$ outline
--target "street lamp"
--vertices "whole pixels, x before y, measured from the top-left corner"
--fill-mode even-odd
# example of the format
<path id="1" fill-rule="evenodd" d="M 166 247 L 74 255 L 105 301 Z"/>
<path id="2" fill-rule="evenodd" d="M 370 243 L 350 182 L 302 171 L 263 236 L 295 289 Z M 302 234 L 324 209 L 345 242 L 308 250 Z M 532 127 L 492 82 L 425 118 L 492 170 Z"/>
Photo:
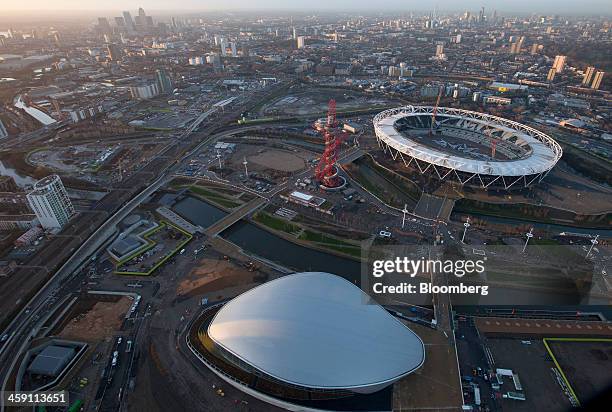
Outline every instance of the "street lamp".
<path id="1" fill-rule="evenodd" d="M 533 226 L 527 234 L 526 232 L 526 241 L 523 248 L 522 253 L 524 253 L 528 243 L 531 237 L 532 238 L 534 236 L 532 232 L 533 232 Z"/>
<path id="2" fill-rule="evenodd" d="M 222 163 L 221 159 L 222 157 L 219 151 L 217 151 L 216 157 L 217 157 L 219 164 L 219 168 L 221 171 L 222 167 Z"/>
<path id="3" fill-rule="evenodd" d="M 466 234 L 467 230 L 470 226 L 470 220 L 468 216 L 464 225 L 464 230 L 461 241 L 462 243 L 466 243 L 464 241 Z"/>
<path id="4" fill-rule="evenodd" d="M 590 240 L 591 244 L 591 246 L 588 251 L 585 257 L 585 259 L 588 258 L 588 257 L 590 254 L 595 245 L 596 245 L 599 243 L 598 240 L 599 235 L 596 235 L 595 238 Z"/>
<path id="5" fill-rule="evenodd" d="M 406 217 L 406 215 L 408 212 L 407 208 L 407 204 L 405 204 L 404 207 L 403 211 L 402 209 L 403 214 L 402 225 L 402 229 L 404 229 Z"/>

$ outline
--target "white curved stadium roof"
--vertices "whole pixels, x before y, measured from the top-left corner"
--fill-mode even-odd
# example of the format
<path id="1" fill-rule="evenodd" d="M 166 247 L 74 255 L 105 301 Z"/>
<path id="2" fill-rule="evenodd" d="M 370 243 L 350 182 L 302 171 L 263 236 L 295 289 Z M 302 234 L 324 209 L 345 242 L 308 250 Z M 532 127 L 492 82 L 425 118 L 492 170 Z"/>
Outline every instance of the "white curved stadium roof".
<path id="1" fill-rule="evenodd" d="M 527 142 L 532 150 L 528 156 L 522 159 L 507 161 L 489 161 L 472 159 L 446 153 L 407 137 L 396 129 L 395 124 L 399 119 L 410 116 L 431 115 L 434 107 L 428 106 L 407 106 L 399 108 L 386 110 L 375 116 L 374 125 L 377 138 L 393 149 L 424 162 L 449 169 L 470 173 L 486 175 L 511 176 L 520 176 L 533 175 L 547 172 L 554 167 L 561 156 L 562 150 L 558 143 L 544 133 L 525 125 L 506 119 L 488 114 L 453 108 L 439 107 L 436 114 L 441 117 L 469 118 L 472 122 L 485 124 L 500 130 L 509 135 L 515 135 Z"/>
<path id="2" fill-rule="evenodd" d="M 311 388 L 328 389 L 344 389 L 374 387 L 379 389 L 408 374 L 422 365 L 425 356 L 423 343 L 417 335 L 373 301 L 358 287 L 338 276 L 320 272 L 306 272 L 287 276 L 268 282 L 237 297 L 225 305 L 215 316 L 208 329 L 208 334 L 215 343 L 248 364 L 273 377 L 287 383 Z"/>

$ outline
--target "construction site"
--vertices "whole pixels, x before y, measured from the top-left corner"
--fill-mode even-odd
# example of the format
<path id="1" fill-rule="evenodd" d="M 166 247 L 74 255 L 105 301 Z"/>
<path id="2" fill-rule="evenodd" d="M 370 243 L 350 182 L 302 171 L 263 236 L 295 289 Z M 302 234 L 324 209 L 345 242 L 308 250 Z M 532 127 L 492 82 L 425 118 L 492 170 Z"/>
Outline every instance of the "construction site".
<path id="1" fill-rule="evenodd" d="M 398 104 L 399 100 L 391 98 L 378 97 L 374 99 L 372 96 L 352 90 L 328 88 L 314 88 L 303 85 L 296 85 L 291 88 L 287 94 L 263 105 L 259 112 L 262 117 L 277 116 L 291 116 L 318 115 L 326 112 L 329 100 L 333 98 L 336 102 L 340 113 L 357 111 L 355 112 L 380 109 Z"/>

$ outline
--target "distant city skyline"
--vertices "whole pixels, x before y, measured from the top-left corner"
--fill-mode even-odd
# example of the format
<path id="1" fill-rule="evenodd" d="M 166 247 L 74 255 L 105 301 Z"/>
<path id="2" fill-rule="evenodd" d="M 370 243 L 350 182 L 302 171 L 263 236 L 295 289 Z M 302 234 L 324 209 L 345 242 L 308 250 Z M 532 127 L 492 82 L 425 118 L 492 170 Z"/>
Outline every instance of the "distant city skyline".
<path id="1" fill-rule="evenodd" d="M 3 5 L 3 10 L 12 12 L 40 10 L 62 12 L 92 11 L 105 12 L 115 12 L 119 10 L 136 10 L 140 7 L 154 11 L 260 10 L 270 9 L 281 10 L 309 11 L 330 10 L 338 11 L 375 10 L 407 10 L 424 11 L 437 9 L 441 11 L 450 10 L 479 10 L 484 6 L 486 11 L 495 9 L 500 12 L 519 13 L 547 13 L 552 14 L 573 13 L 583 15 L 601 15 L 612 14 L 612 3 L 606 0 L 590 0 L 579 2 L 548 0 L 518 0 L 511 2 L 500 0 L 464 0 L 460 2 L 445 0 L 430 3 L 426 5 L 419 1 L 413 0 L 381 0 L 377 2 L 373 2 L 362 0 L 340 0 L 332 1 L 314 0 L 307 3 L 297 2 L 288 3 L 282 0 L 216 0 L 210 1 L 188 0 L 179 0 L 170 4 L 164 0 L 110 0 L 100 3 L 83 2 L 78 0 L 31 0 L 25 3 L 19 2 L 13 2 Z"/>

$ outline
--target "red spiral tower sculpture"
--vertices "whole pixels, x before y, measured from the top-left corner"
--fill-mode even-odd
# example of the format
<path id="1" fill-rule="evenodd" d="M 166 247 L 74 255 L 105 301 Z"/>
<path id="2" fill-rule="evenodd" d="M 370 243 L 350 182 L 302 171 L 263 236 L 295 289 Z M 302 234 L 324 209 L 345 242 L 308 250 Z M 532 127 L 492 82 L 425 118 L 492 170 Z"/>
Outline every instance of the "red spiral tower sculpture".
<path id="1" fill-rule="evenodd" d="M 318 164 L 315 169 L 315 177 L 320 183 L 322 188 L 327 189 L 336 189 L 344 186 L 346 182 L 344 178 L 338 175 L 338 169 L 336 164 L 340 145 L 342 140 L 342 135 L 337 131 L 336 102 L 332 98 L 329 102 L 327 121 L 323 130 L 323 134 L 325 142 L 325 148 Z"/>

